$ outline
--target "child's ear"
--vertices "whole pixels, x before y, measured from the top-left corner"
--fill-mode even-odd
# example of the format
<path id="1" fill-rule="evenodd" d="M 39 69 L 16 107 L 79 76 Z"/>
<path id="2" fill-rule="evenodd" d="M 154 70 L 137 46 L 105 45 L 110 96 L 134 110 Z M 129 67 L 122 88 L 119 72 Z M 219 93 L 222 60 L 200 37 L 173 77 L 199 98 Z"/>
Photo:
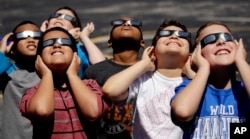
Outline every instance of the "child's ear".
<path id="1" fill-rule="evenodd" d="M 145 48 L 145 44 L 144 40 L 141 40 L 140 44 L 141 48 Z"/>
<path id="2" fill-rule="evenodd" d="M 108 40 L 107 44 L 108 48 L 112 47 L 112 43 L 111 40 Z"/>

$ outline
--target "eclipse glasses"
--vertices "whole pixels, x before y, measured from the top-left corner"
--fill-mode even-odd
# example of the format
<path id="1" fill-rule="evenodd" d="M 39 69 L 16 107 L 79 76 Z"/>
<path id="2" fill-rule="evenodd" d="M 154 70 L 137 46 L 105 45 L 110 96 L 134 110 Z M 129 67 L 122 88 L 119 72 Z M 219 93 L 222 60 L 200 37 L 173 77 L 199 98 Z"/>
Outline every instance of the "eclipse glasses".
<path id="1" fill-rule="evenodd" d="M 158 35 L 161 37 L 168 37 L 172 35 L 176 35 L 177 37 L 189 40 L 191 40 L 191 34 L 192 33 L 183 31 L 175 30 L 163 30 L 159 31 Z"/>
<path id="2" fill-rule="evenodd" d="M 49 18 L 49 19 L 53 18 L 57 18 L 60 17 L 70 22 L 75 26 L 77 26 L 76 18 L 72 16 L 65 14 L 57 13 L 53 13 L 55 14 L 51 14 Z"/>
<path id="3" fill-rule="evenodd" d="M 53 39 L 49 39 L 45 41 L 43 41 L 43 47 L 53 46 L 55 43 L 59 43 L 61 45 L 71 46 L 72 45 L 72 41 L 70 39 L 66 38 L 51 38 Z"/>
<path id="4" fill-rule="evenodd" d="M 29 37 L 31 37 L 35 39 L 39 39 L 41 36 L 41 32 L 39 31 L 22 31 L 24 32 L 15 33 L 15 35 L 16 39 L 21 40 L 21 39 L 25 39 Z"/>
<path id="5" fill-rule="evenodd" d="M 211 34 L 206 36 L 200 41 L 201 45 L 202 48 L 209 44 L 215 43 L 218 39 L 221 39 L 225 41 L 233 41 L 234 39 L 234 38 L 231 34 L 227 33 L 214 33 L 216 34 Z"/>
<path id="6" fill-rule="evenodd" d="M 142 22 L 137 20 L 124 20 L 118 19 L 120 20 L 115 20 L 111 22 L 111 25 L 114 26 L 120 26 L 126 23 L 127 24 L 132 25 L 130 26 L 141 27 L 142 26 Z"/>

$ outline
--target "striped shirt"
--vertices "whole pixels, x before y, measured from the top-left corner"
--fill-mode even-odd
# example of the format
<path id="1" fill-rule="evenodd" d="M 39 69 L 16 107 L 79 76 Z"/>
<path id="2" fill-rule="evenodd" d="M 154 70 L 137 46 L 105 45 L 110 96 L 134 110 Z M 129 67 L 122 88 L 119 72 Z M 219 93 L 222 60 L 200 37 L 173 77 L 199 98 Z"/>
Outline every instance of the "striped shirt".
<path id="1" fill-rule="evenodd" d="M 77 111 L 76 105 L 75 105 L 73 97 L 68 89 L 62 90 L 54 89 L 55 97 L 55 101 L 54 118 L 48 121 L 42 121 L 31 119 L 33 123 L 34 138 L 38 138 L 65 139 L 87 139 L 87 137 L 84 129 L 84 125 L 85 121 L 84 117 L 80 115 Z M 104 109 L 107 109 L 106 105 L 103 100 L 102 98 L 102 94 L 101 89 L 97 83 L 93 80 L 84 80 L 84 83 L 95 91 L 98 97 L 97 98 L 99 109 L 99 116 L 103 115 Z M 35 86 L 26 92 L 26 93 L 22 98 L 22 100 L 20 108 L 23 115 L 28 117 L 29 119 L 27 112 L 29 111 L 29 107 L 28 107 L 32 97 L 36 91 L 38 86 Z"/>

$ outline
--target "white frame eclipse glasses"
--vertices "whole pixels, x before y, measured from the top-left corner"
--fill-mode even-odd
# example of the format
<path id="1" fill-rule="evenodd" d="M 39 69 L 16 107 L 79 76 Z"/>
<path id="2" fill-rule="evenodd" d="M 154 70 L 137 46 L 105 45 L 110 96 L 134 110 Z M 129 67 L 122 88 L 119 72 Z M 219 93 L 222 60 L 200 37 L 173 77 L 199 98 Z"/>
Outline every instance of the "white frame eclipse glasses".
<path id="1" fill-rule="evenodd" d="M 50 39 L 43 41 L 43 45 L 42 45 L 45 49 L 45 47 L 54 46 L 55 43 L 59 43 L 60 45 L 67 46 L 71 46 L 72 45 L 72 41 L 68 38 L 54 38 Z"/>
<path id="2" fill-rule="evenodd" d="M 25 39 L 29 37 L 36 39 L 39 39 L 41 37 L 42 33 L 39 31 L 32 31 L 28 30 L 26 31 L 15 33 L 15 36 L 17 40 Z"/>

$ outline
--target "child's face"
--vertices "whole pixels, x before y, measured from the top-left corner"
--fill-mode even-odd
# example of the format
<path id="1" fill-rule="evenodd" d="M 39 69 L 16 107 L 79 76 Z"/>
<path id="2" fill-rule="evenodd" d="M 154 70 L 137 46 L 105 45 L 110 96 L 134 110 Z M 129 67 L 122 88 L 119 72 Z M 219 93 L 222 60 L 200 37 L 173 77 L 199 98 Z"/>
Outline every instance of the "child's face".
<path id="1" fill-rule="evenodd" d="M 41 56 L 45 64 L 53 71 L 59 71 L 61 72 L 66 70 L 70 64 L 72 60 L 73 56 L 73 52 L 72 48 L 68 45 L 64 44 L 61 44 L 55 41 L 55 43 L 47 46 L 42 50 Z M 61 31 L 54 30 L 54 31 L 49 32 L 44 35 L 43 42 L 55 38 L 62 38 L 71 40 L 69 36 L 63 32 Z"/>
<path id="2" fill-rule="evenodd" d="M 37 47 L 39 39 L 37 38 L 27 37 L 29 38 L 25 38 L 18 40 L 16 51 L 22 55 L 27 56 L 36 56 Z M 15 33 L 18 33 L 26 31 L 35 31 L 40 32 L 40 30 L 38 26 L 31 24 L 25 24 L 23 25 L 22 25 L 17 28 Z"/>
<path id="3" fill-rule="evenodd" d="M 74 28 L 73 24 L 68 20 L 66 20 L 66 19 L 61 16 L 63 16 L 67 15 L 68 16 L 75 18 L 74 14 L 70 11 L 66 9 L 62 9 L 58 11 L 55 13 L 61 14 L 65 14 L 65 15 L 59 16 L 55 18 L 51 18 L 48 23 L 48 29 L 52 28 L 53 27 L 61 27 L 67 30 L 70 30 Z"/>
<path id="4" fill-rule="evenodd" d="M 118 25 L 113 29 L 112 34 L 114 40 L 116 40 L 122 38 L 130 38 L 135 40 L 136 41 L 141 41 L 142 37 L 141 39 L 141 33 L 139 29 L 138 28 L 138 27 L 131 25 L 127 23 L 125 23 L 121 25 Z M 124 17 L 119 20 L 123 21 L 121 20 L 126 21 L 133 20 L 133 19 L 128 17 Z"/>
<path id="5" fill-rule="evenodd" d="M 233 64 L 236 50 L 236 44 L 232 41 L 225 41 L 224 39 L 220 38 L 214 42 L 207 44 L 203 47 L 201 52 L 205 59 L 210 63 L 211 67 L 216 66 L 227 66 Z M 198 39 L 201 40 L 208 35 L 218 33 L 229 33 L 229 35 L 231 34 L 228 30 L 228 29 L 221 25 L 210 25 L 202 30 Z"/>
<path id="6" fill-rule="evenodd" d="M 165 54 L 172 55 L 179 55 L 185 57 L 187 57 L 189 54 L 189 43 L 187 39 L 179 37 L 174 34 L 171 35 L 166 37 L 160 37 L 157 42 L 155 48 L 155 53 L 157 57 L 161 55 L 167 55 Z M 182 29 L 176 26 L 169 26 L 167 27 L 166 27 L 162 30 L 172 30 L 183 31 Z"/>

